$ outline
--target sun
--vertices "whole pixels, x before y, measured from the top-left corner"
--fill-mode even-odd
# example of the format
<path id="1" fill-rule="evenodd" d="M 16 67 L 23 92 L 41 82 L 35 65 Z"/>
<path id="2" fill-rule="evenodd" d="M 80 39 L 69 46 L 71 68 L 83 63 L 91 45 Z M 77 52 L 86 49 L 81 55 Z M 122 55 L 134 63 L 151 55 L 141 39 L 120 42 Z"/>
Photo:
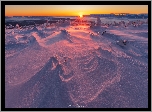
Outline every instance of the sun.
<path id="1" fill-rule="evenodd" d="M 79 15 L 81 19 L 83 16 L 82 14 Z"/>

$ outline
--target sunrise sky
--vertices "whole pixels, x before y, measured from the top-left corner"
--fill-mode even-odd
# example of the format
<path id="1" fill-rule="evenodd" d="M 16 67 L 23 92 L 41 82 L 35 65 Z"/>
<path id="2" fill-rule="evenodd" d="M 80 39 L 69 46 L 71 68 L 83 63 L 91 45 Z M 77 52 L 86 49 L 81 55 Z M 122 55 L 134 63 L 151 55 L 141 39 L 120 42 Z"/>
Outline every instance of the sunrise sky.
<path id="1" fill-rule="evenodd" d="M 144 13 L 148 13 L 148 5 L 6 5 L 5 8 L 5 16 L 75 16 L 82 15 L 97 14 L 101 14 L 118 13 L 128 13 L 135 14 Z"/>

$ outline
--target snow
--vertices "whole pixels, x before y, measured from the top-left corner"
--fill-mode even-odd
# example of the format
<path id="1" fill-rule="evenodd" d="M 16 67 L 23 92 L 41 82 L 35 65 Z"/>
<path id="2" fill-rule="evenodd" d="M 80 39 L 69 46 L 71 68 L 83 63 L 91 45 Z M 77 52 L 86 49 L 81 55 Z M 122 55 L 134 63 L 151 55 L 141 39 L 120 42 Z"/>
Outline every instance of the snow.
<path id="1" fill-rule="evenodd" d="M 124 19 L 124 22 L 113 19 L 108 19 L 106 24 L 106 20 L 102 18 L 98 18 L 94 25 L 89 23 L 85 20 L 84 24 L 82 21 L 73 23 L 69 21 L 60 21 L 51 25 L 46 23 L 38 26 L 30 26 L 25 28 L 21 27 L 17 24 L 15 29 L 5 29 L 5 77 L 6 107 L 16 108 L 32 108 L 30 107 L 39 108 L 70 108 L 72 107 L 77 108 L 81 107 L 88 108 L 148 108 L 148 25 L 144 19 L 139 21 Z M 137 26 L 133 26 L 132 21 L 136 21 Z M 111 24 L 108 24 L 110 20 Z"/>

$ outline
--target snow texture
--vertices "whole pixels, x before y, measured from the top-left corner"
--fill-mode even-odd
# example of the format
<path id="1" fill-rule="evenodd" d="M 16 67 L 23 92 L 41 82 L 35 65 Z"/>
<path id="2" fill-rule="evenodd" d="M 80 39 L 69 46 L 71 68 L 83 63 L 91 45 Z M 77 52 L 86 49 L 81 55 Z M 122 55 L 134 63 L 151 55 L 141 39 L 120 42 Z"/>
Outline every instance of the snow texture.
<path id="1" fill-rule="evenodd" d="M 145 20 L 138 21 L 131 19 L 129 21 L 123 20 L 119 22 L 110 20 L 106 20 L 111 22 L 111 23 L 100 20 L 100 18 L 97 18 L 97 21 L 94 25 L 86 21 L 79 20 L 75 21 L 59 21 L 56 23 L 50 24 L 46 23 L 38 26 L 33 26 L 21 27 L 17 24 L 13 29 L 5 29 L 5 102 L 6 108 L 80 108 L 148 108 L 148 25 Z"/>

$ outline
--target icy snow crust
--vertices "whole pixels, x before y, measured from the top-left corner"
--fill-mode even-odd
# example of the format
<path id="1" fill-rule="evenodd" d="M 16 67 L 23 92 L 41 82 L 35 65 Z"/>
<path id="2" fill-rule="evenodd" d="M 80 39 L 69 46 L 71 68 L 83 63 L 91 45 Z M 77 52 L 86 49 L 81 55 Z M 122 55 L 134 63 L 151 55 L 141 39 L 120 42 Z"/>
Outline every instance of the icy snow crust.
<path id="1" fill-rule="evenodd" d="M 136 21 L 136 27 L 132 23 L 135 21 L 119 22 L 112 22 L 109 25 L 102 22 L 101 18 L 101 25 L 90 26 L 90 24 L 86 22 L 81 22 L 80 20 L 73 22 L 67 21 L 63 22 L 61 21 L 51 25 L 46 26 L 46 24 L 38 26 L 23 28 L 19 27 L 12 29 L 5 29 L 5 77 L 6 107 L 17 108 L 73 108 L 71 107 L 80 108 L 137 108 L 148 107 L 148 34 L 148 25 L 145 20 L 141 21 Z M 123 44 L 123 40 L 127 40 L 126 45 Z"/>

